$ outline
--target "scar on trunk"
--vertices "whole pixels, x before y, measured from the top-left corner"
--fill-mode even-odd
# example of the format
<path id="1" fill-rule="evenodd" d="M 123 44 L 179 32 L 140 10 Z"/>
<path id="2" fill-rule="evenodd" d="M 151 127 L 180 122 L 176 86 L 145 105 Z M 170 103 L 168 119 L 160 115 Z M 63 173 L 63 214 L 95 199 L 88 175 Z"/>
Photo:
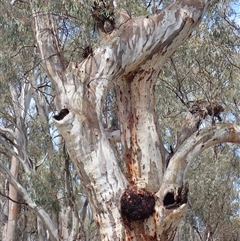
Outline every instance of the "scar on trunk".
<path id="1" fill-rule="evenodd" d="M 122 217 L 128 221 L 134 221 L 143 220 L 147 218 L 154 213 L 155 202 L 155 198 L 153 194 L 149 192 L 144 189 L 138 189 L 138 188 L 134 186 L 129 186 L 125 191 L 122 196 L 120 201 L 121 203 L 121 211 Z"/>
<path id="2" fill-rule="evenodd" d="M 59 114 L 53 116 L 53 118 L 59 121 L 63 119 L 69 112 L 70 111 L 66 108 L 64 109 L 62 109 L 59 113 Z"/>

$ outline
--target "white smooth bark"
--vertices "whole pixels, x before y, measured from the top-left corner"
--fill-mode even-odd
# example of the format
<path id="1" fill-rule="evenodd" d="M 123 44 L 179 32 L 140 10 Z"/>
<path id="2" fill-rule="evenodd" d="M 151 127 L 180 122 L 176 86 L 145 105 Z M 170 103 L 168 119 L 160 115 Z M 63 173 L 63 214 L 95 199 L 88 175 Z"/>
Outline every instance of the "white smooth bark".
<path id="1" fill-rule="evenodd" d="M 1 128 L 2 131 L 7 132 L 12 134 L 14 138 L 14 143 L 15 147 L 11 147 L 11 151 L 15 150 L 14 154 L 11 159 L 11 163 L 10 172 L 16 180 L 18 178 L 19 164 L 21 160 L 26 172 L 29 172 L 29 166 L 27 162 L 26 147 L 26 142 L 24 126 L 24 122 L 27 110 L 30 104 L 31 94 L 31 87 L 29 84 L 23 83 L 21 87 L 21 91 L 20 96 L 18 96 L 13 86 L 10 86 L 10 90 L 13 102 L 14 111 L 16 122 L 17 127 L 14 131 L 9 129 Z M 20 214 L 20 206 L 16 203 L 18 200 L 18 193 L 16 189 L 11 185 L 9 185 L 9 195 L 10 199 L 17 201 L 15 202 L 9 200 L 9 206 L 8 204 L 9 209 L 8 214 L 7 230 L 6 237 L 7 235 L 7 240 L 11 241 L 16 239 L 16 231 L 18 215 Z M 8 145 L 7 143 L 4 145 Z"/>
<path id="2" fill-rule="evenodd" d="M 93 56 L 88 57 L 80 63 L 66 63 L 60 50 L 55 29 L 53 16 L 38 9 L 32 4 L 34 23 L 34 31 L 41 57 L 45 64 L 46 69 L 56 91 L 56 106 L 61 110 L 66 108 L 70 111 L 65 117 L 55 121 L 59 131 L 65 140 L 69 154 L 82 181 L 96 221 L 99 226 L 102 240 L 173 240 L 179 220 L 186 210 L 186 204 L 182 204 L 179 208 L 172 210 L 165 209 L 162 201 L 166 193 L 182 186 L 182 179 L 176 179 L 172 182 L 171 174 L 175 170 L 171 160 L 170 166 L 165 173 L 164 160 L 166 153 L 156 125 L 154 89 L 158 75 L 162 67 L 179 45 L 183 43 L 198 24 L 212 1 L 202 0 L 191 1 L 185 0 L 178 0 L 157 14 L 129 19 L 125 14 L 125 21 L 105 39 L 99 47 L 94 50 Z M 145 188 L 149 191 L 154 192 L 160 190 L 157 195 L 156 215 L 140 223 L 132 223 L 129 229 L 121 217 L 119 206 L 120 198 L 127 185 L 134 185 Z M 113 84 L 117 90 L 121 140 L 124 150 L 123 158 L 128 167 L 128 175 L 124 176 L 120 169 L 109 142 L 109 137 L 106 133 L 101 123 L 101 110 L 107 90 Z M 190 154 L 197 156 L 198 149 Z M 179 153 L 183 152 L 179 147 Z"/>
<path id="3" fill-rule="evenodd" d="M 236 143 L 240 143 L 240 126 L 235 125 L 230 123 L 223 124 L 219 124 L 200 130 L 196 132 L 183 143 L 179 148 L 175 155 L 172 157 L 168 167 L 168 172 L 165 174 L 163 184 L 174 183 L 180 185 L 182 184 L 184 179 L 187 168 L 192 161 L 201 153 L 206 149 L 210 147 L 219 143 L 229 142 Z"/>

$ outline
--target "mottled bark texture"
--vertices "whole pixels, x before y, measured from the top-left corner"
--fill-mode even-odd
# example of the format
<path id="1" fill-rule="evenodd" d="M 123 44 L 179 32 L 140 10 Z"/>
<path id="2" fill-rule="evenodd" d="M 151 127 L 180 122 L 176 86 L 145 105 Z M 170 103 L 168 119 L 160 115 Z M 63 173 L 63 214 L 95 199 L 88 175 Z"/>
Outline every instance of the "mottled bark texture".
<path id="1" fill-rule="evenodd" d="M 198 131 L 197 128 L 202 117 L 196 112 L 188 112 L 187 124 L 183 125 L 184 135 L 180 134 L 178 139 L 179 143 L 178 148 L 172 157 L 166 169 L 166 162 L 167 154 L 162 141 L 156 119 L 154 89 L 160 71 L 166 61 L 173 53 L 188 37 L 199 23 L 212 1 L 202 0 L 189 1 L 185 0 L 178 0 L 161 11 L 153 15 L 131 18 L 122 10 L 115 13 L 119 21 L 108 20 L 112 28 L 109 32 L 102 23 L 101 31 L 104 36 L 99 47 L 90 51 L 81 62 L 66 64 L 58 43 L 53 15 L 37 8 L 33 3 L 33 28 L 39 52 L 56 93 L 56 103 L 59 113 L 54 118 L 59 131 L 66 143 L 69 154 L 80 177 L 99 228 L 102 240 L 135 240 L 139 241 L 154 240 L 168 241 L 173 240 L 179 221 L 186 211 L 188 185 L 184 180 L 187 165 L 201 152 L 206 148 L 214 144 L 225 141 L 240 142 L 239 128 L 230 124 L 224 125 L 217 125 L 205 130 Z M 101 120 L 101 113 L 106 93 L 110 87 L 114 87 L 116 92 L 118 114 L 120 129 L 112 135 L 104 129 Z M 113 139 L 122 143 L 122 158 L 125 163 L 126 170 L 122 171 L 110 143 Z M 116 134 L 121 134 L 119 139 Z"/>

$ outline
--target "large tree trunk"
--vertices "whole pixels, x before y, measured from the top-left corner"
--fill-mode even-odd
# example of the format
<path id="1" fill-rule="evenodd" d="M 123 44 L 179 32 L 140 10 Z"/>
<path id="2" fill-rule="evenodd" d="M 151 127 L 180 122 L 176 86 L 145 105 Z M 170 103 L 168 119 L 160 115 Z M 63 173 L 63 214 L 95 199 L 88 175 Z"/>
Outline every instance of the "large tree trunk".
<path id="1" fill-rule="evenodd" d="M 80 177 L 99 228 L 102 240 L 156 240 L 167 241 L 173 240 L 180 220 L 186 211 L 188 185 L 183 181 L 187 165 L 204 149 L 216 143 L 227 141 L 240 142 L 239 128 L 231 125 L 215 126 L 209 129 L 195 132 L 199 122 L 199 118 L 192 114 L 193 127 L 188 131 L 188 135 L 180 135 L 178 148 L 166 169 L 167 152 L 164 147 L 159 133 L 156 119 L 154 90 L 158 75 L 166 61 L 183 41 L 187 39 L 193 29 L 197 26 L 212 1 L 203 0 L 189 1 L 179 0 L 157 14 L 132 19 L 123 12 L 118 13 L 123 22 L 117 24 L 115 30 L 110 34 L 106 34 L 101 46 L 97 49 L 82 62 L 66 64 L 58 44 L 58 40 L 53 17 L 50 13 L 46 13 L 32 5 L 34 21 L 34 31 L 40 54 L 56 93 L 56 104 L 60 111 L 54 118 L 59 131 L 66 143 L 69 154 Z M 126 170 L 122 172 L 110 143 L 111 134 L 107 133 L 102 124 L 102 108 L 107 91 L 111 86 L 115 87 L 118 104 L 118 114 L 120 125 L 120 136 L 122 147 L 122 158 L 126 165 Z"/>

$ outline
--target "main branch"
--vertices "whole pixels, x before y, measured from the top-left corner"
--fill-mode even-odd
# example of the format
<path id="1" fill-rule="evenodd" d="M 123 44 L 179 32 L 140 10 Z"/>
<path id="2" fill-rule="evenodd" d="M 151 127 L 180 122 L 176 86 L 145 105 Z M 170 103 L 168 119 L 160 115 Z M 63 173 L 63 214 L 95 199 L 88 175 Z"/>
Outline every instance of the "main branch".
<path id="1" fill-rule="evenodd" d="M 171 159 L 163 180 L 163 184 L 159 191 L 156 195 L 163 201 L 163 199 L 167 193 L 177 187 L 182 187 L 187 170 L 187 168 L 189 165 L 198 155 L 211 146 L 221 143 L 229 142 L 234 143 L 240 143 L 240 126 L 235 125 L 230 123 L 220 124 L 203 129 L 196 132 L 183 143 L 176 152 Z"/>

